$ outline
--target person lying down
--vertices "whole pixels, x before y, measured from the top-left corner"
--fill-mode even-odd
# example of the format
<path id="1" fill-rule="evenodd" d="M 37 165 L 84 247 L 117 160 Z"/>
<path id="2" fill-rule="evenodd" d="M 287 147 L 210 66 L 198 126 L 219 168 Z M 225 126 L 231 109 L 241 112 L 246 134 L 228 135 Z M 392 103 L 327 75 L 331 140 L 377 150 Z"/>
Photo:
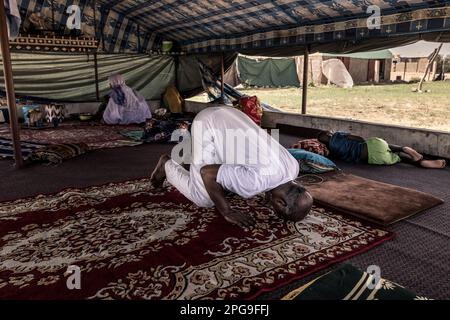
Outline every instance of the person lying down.
<path id="1" fill-rule="evenodd" d="M 197 115 L 192 124 L 192 155 L 189 171 L 167 155 L 162 155 L 151 176 L 151 182 L 154 187 L 161 187 L 165 179 L 187 198 L 200 207 L 215 207 L 218 211 L 227 221 L 245 228 L 252 227 L 256 222 L 253 217 L 244 212 L 233 210 L 225 196 L 228 191 L 247 199 L 266 192 L 266 201 L 270 202 L 275 212 L 285 219 L 297 222 L 305 218 L 312 208 L 313 198 L 301 185 L 295 182 L 299 172 L 299 165 L 297 160 L 283 147 L 241 111 L 230 107 L 212 107 L 204 110 Z"/>
<path id="2" fill-rule="evenodd" d="M 414 149 L 410 147 L 403 147 L 389 144 L 383 139 L 374 137 L 367 139 L 342 132 L 321 131 L 318 136 L 318 140 L 330 149 L 330 154 L 335 157 L 344 161 L 354 163 L 366 163 L 376 165 L 392 165 L 403 161 L 403 162 L 415 165 L 419 167 L 434 169 L 442 169 L 446 167 L 446 160 L 428 160 Z"/>

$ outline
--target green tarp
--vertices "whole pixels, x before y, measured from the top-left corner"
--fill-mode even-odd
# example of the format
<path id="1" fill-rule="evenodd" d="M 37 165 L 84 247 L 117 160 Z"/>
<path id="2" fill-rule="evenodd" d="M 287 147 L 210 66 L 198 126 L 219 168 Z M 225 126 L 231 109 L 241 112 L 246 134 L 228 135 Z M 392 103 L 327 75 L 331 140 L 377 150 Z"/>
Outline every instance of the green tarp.
<path id="1" fill-rule="evenodd" d="M 165 55 L 107 54 L 98 54 L 98 63 L 100 98 L 110 93 L 108 78 L 111 74 L 118 73 L 123 75 L 127 85 L 137 90 L 148 100 L 159 100 L 167 87 L 178 82 L 177 87 L 185 98 L 190 97 L 203 91 L 201 75 L 197 60 L 201 60 L 211 68 L 216 74 L 220 74 L 221 64 L 221 55 L 194 55 L 177 57 Z M 35 97 L 67 102 L 87 102 L 96 100 L 94 55 L 58 53 L 12 53 L 13 72 L 16 94 L 22 96 Z M 226 70 L 232 65 L 236 57 L 234 53 L 224 54 L 224 62 Z M 3 70 L 0 65 L 0 91 L 4 91 Z M 179 63 L 176 69 L 176 59 Z"/>
<path id="2" fill-rule="evenodd" d="M 250 86 L 267 87 L 299 87 L 300 83 L 298 78 L 295 61 L 293 58 L 279 59 L 266 59 L 259 61 L 240 56 L 238 57 L 238 64 L 239 76 L 242 82 Z"/>
<path id="3" fill-rule="evenodd" d="M 324 53 L 323 56 L 330 57 L 347 57 L 357 59 L 368 59 L 379 60 L 392 59 L 393 55 L 390 50 L 379 50 L 377 51 L 370 51 L 357 53 L 345 54 L 336 54 Z"/>
<path id="4" fill-rule="evenodd" d="M 50 99 L 68 101 L 96 101 L 95 74 L 93 55 L 45 54 L 12 53 L 13 72 L 16 94 L 24 96 L 40 97 Z M 110 92 L 108 78 L 111 74 L 118 73 L 123 75 L 128 85 L 137 90 L 148 99 L 159 99 L 167 86 L 175 82 L 175 68 L 174 59 L 169 56 L 156 56 L 111 54 L 109 55 L 98 55 L 98 65 L 100 85 L 100 96 L 106 95 Z M 0 90 L 4 90 L 3 69 L 0 69 Z"/>

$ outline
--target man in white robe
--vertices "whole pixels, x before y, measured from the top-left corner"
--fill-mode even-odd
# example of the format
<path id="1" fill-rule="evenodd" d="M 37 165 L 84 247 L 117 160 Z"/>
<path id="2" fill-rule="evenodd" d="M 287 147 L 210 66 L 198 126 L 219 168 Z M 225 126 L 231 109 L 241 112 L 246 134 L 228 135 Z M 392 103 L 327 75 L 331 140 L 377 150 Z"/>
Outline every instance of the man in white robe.
<path id="1" fill-rule="evenodd" d="M 266 193 L 275 211 L 284 218 L 295 221 L 302 220 L 310 211 L 312 204 L 312 197 L 303 187 L 294 181 L 299 173 L 299 166 L 297 160 L 283 147 L 265 131 L 259 127 L 246 115 L 240 111 L 229 107 L 212 107 L 204 110 L 197 115 L 192 126 L 192 155 L 189 171 L 167 155 L 162 156 L 151 177 L 152 184 L 156 187 L 161 186 L 165 179 L 187 198 L 200 207 L 215 207 L 229 222 L 237 224 L 243 227 L 250 227 L 256 222 L 250 215 L 233 211 L 225 197 L 225 192 L 231 192 L 247 199 L 262 193 Z"/>

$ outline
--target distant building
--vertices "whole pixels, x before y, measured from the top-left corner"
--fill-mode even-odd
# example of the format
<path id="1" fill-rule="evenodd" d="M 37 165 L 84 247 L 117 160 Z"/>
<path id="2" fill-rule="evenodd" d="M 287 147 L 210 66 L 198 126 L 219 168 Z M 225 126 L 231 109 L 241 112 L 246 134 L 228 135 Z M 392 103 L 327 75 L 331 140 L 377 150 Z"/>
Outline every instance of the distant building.
<path id="1" fill-rule="evenodd" d="M 390 81 L 408 81 L 417 80 L 422 78 L 425 72 L 429 62 L 429 57 L 412 57 L 396 55 L 393 59 L 392 69 Z M 432 66 L 431 71 L 428 75 L 426 81 L 430 81 L 435 79 L 437 70 L 437 62 L 435 61 Z"/>
<path id="2" fill-rule="evenodd" d="M 391 73 L 393 57 L 392 53 L 388 50 L 382 50 L 380 51 L 367 52 L 350 54 L 335 54 L 319 53 L 310 55 L 309 76 L 308 74 L 309 82 L 315 85 L 327 84 L 327 80 L 322 71 L 322 62 L 331 59 L 338 59 L 342 61 L 352 77 L 355 84 L 363 84 L 372 83 L 389 82 L 391 77 Z M 303 56 L 295 57 L 297 66 L 297 71 L 299 75 L 303 74 Z"/>

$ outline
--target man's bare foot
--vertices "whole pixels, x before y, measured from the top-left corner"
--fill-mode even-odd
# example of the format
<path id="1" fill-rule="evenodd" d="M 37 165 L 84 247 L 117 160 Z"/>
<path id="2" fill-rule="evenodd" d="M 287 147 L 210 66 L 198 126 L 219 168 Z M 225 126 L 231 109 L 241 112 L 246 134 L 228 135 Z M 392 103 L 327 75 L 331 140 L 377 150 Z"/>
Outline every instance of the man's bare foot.
<path id="1" fill-rule="evenodd" d="M 412 160 L 415 162 L 421 161 L 423 159 L 423 155 L 422 155 L 415 150 L 409 147 L 403 147 L 403 152 L 404 152 L 410 156 L 411 156 Z"/>
<path id="2" fill-rule="evenodd" d="M 420 163 L 421 166 L 425 168 L 436 169 L 442 169 L 446 167 L 446 161 L 444 160 L 422 160 Z"/>
<path id="3" fill-rule="evenodd" d="M 157 165 L 151 175 L 150 181 L 152 186 L 156 188 L 158 188 L 162 186 L 166 177 L 165 170 L 165 163 L 171 159 L 169 155 L 165 154 L 160 157 L 160 158 Z"/>

